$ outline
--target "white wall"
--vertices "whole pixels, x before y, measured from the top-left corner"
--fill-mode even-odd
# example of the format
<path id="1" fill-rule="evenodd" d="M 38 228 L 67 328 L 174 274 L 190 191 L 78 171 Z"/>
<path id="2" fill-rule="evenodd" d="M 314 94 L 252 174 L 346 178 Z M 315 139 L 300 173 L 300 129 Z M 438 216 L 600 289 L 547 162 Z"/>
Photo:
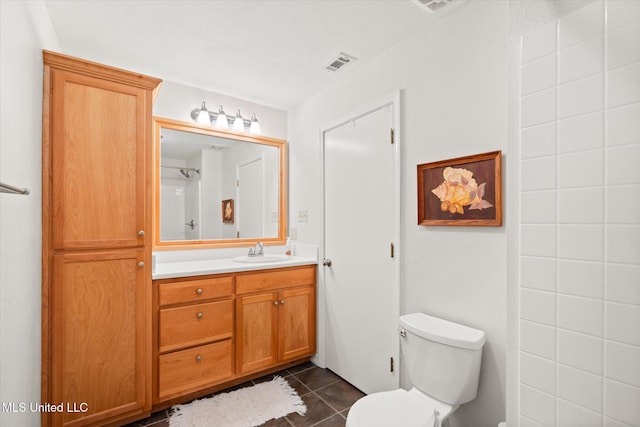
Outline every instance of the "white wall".
<path id="1" fill-rule="evenodd" d="M 495 426 L 505 418 L 506 314 L 506 228 L 417 227 L 417 187 L 416 164 L 494 150 L 504 150 L 506 165 L 511 161 L 507 148 L 507 89 L 508 3 L 503 1 L 472 2 L 438 23 L 369 62 L 345 72 L 344 76 L 332 86 L 315 95 L 290 112 L 289 136 L 291 149 L 290 216 L 297 231 L 299 242 L 318 243 L 318 179 L 319 129 L 344 116 L 347 112 L 395 90 L 401 89 L 402 174 L 401 193 L 401 313 L 423 311 L 484 330 L 487 334 L 479 392 L 476 400 L 460 408 L 453 416 L 451 426 Z M 309 210 L 309 223 L 296 223 L 297 210 Z M 402 371 L 403 385 L 407 387 L 406 374 Z M 363 163 L 354 166 L 354 170 L 367 164 L 364 158 Z"/>
<path id="2" fill-rule="evenodd" d="M 41 181 L 42 49 L 59 50 L 58 43 L 43 2 L 0 1 L 0 180 L 6 183 L 31 189 L 31 194 L 26 196 L 0 194 L 0 402 L 36 402 L 40 400 L 41 310 Z M 0 411 L 0 426 L 39 426 L 39 415 L 35 413 L 11 413 Z"/>
<path id="3" fill-rule="evenodd" d="M 637 167 L 640 157 L 640 2 L 600 0 L 524 36 L 522 47 L 520 185 L 521 196 L 520 295 L 520 349 L 519 420 L 521 426 L 640 426 L 640 299 L 640 174 Z"/>

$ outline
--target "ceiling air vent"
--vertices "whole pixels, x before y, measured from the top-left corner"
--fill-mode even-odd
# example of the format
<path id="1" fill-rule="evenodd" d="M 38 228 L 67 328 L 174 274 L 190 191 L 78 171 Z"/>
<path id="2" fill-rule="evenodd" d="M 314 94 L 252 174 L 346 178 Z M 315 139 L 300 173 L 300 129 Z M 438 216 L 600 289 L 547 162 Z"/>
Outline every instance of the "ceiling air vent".
<path id="1" fill-rule="evenodd" d="M 351 63 L 357 59 L 357 58 L 342 52 L 340 52 L 337 58 L 332 61 L 326 68 L 328 70 L 334 72 Z"/>
<path id="2" fill-rule="evenodd" d="M 435 12 L 450 3 L 453 0 L 412 0 L 417 4 L 422 7 L 426 10 L 431 12 Z"/>

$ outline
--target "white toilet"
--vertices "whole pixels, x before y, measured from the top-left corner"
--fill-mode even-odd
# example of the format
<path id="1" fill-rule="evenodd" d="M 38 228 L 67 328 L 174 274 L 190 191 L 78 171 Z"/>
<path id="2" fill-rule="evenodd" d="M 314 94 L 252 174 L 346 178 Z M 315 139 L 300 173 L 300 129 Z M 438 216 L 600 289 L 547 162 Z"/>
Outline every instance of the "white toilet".
<path id="1" fill-rule="evenodd" d="M 392 426 L 415 427 L 429 427 L 438 426 L 445 420 L 461 405 L 476 398 L 480 370 L 482 350 L 485 340 L 485 332 L 421 313 L 402 315 L 399 320 L 402 335 L 401 344 L 403 358 L 412 386 L 410 391 L 400 389 L 370 394 L 357 401 L 348 412 L 346 427 L 387 427 Z"/>

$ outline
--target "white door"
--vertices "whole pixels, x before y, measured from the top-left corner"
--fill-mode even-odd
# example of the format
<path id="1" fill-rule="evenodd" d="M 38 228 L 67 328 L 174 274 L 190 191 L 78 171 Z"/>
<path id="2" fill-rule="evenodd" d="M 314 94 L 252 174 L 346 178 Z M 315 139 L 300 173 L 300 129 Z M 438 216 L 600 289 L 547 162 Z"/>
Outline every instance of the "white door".
<path id="1" fill-rule="evenodd" d="M 264 203 L 263 199 L 264 189 L 263 161 L 261 157 L 238 165 L 237 199 L 236 216 L 238 237 L 262 237 L 264 233 L 263 226 Z"/>
<path id="2" fill-rule="evenodd" d="M 398 383 L 398 368 L 391 372 L 391 357 L 397 362 L 397 296 L 394 292 L 395 280 L 394 274 L 397 258 L 392 258 L 392 246 L 394 239 L 395 148 L 391 141 L 394 115 L 392 105 L 388 105 L 362 115 L 324 133 L 324 249 L 325 265 L 330 260 L 331 266 L 324 265 L 325 301 L 325 359 L 327 367 L 364 392 L 369 393 L 396 388 Z"/>

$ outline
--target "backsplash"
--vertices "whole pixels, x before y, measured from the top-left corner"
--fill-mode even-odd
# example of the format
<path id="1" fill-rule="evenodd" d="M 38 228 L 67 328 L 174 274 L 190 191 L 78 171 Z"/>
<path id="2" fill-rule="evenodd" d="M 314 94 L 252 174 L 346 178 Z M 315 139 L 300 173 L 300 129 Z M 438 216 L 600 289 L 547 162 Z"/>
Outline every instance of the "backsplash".
<path id="1" fill-rule="evenodd" d="M 523 38 L 521 63 L 520 304 L 519 416 L 520 426 L 640 426 L 640 195 L 640 4 L 636 1 L 605 1 L 599 0 Z"/>

